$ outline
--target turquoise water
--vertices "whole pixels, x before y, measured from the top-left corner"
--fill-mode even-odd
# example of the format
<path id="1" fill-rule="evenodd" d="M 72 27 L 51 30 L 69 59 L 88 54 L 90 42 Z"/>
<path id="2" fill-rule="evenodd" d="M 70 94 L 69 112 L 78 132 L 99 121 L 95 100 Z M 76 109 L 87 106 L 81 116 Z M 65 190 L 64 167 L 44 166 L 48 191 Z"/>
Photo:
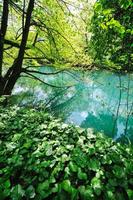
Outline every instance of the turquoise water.
<path id="1" fill-rule="evenodd" d="M 20 79 L 13 91 L 14 101 L 21 105 L 27 104 L 31 106 L 35 106 L 40 103 L 52 114 L 57 117 L 61 117 L 64 122 L 68 123 L 72 123 L 76 125 L 80 126 L 84 128 L 93 128 L 94 130 L 102 132 L 112 138 L 116 140 L 123 137 L 123 135 L 128 136 L 129 139 L 133 141 L 133 74 L 121 75 L 110 72 L 103 70 L 93 71 L 89 71 L 85 72 L 81 71 L 68 70 L 59 73 L 55 75 L 47 75 L 47 76 L 35 74 L 38 78 L 48 83 L 58 87 L 51 87 L 37 81 L 35 81 L 27 77 L 24 77 Z M 51 73 L 52 72 L 59 71 L 51 67 L 40 67 L 39 71 Z"/>

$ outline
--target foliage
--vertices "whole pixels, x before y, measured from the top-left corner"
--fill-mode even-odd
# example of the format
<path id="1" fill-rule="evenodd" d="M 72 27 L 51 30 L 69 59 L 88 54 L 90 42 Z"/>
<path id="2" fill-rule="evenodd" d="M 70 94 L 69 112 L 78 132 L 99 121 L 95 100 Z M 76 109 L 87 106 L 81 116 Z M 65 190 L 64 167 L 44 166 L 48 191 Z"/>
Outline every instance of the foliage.
<path id="1" fill-rule="evenodd" d="M 85 200 L 90 199 L 121 199 L 133 199 L 133 151 L 131 147 L 127 146 L 123 146 L 118 143 L 113 142 L 112 139 L 107 138 L 101 134 L 94 135 L 91 129 L 86 130 L 62 123 L 60 120 L 55 119 L 48 114 L 41 110 L 37 110 L 28 108 L 22 108 L 14 107 L 6 109 L 1 108 L 0 111 L 0 190 L 0 199 L 11 199 L 15 200 L 26 199 L 49 199 L 72 200 L 81 199 Z"/>
<path id="2" fill-rule="evenodd" d="M 29 36 L 27 42 L 27 47 L 24 60 L 24 65 L 38 65 L 41 63 L 64 63 L 68 62 L 72 63 L 77 61 L 80 62 L 80 59 L 85 58 L 89 60 L 88 56 L 85 57 L 84 52 L 84 34 L 85 30 L 84 29 L 84 25 L 80 17 L 73 13 L 73 10 L 77 12 L 72 0 L 68 1 L 64 1 L 58 0 L 60 1 L 52 0 L 46 1 L 40 0 L 35 2 L 35 6 L 33 11 Z M 22 20 L 23 15 L 22 10 L 24 5 L 22 0 L 18 0 L 15 6 L 15 3 L 10 5 L 10 21 L 6 35 L 6 39 L 7 39 L 15 43 L 20 44 L 21 39 L 22 35 L 22 24 L 23 18 Z M 10 46 L 9 44 L 5 44 L 4 62 L 4 66 L 9 67 L 16 57 L 18 52 L 18 47 Z M 81 9 L 84 14 L 88 14 L 88 10 Z M 78 0 L 78 3 L 82 4 L 83 3 Z M 78 15 L 80 14 L 78 10 Z"/>
<path id="3" fill-rule="evenodd" d="M 78 0 L 78 4 L 75 5 L 75 1 L 73 0 L 64 1 L 60 0 L 51 0 L 47 1 L 39 0 L 40 1 L 32 0 L 27 1 L 23 0 L 14 1 L 10 0 L 4 0 L 2 3 L 0 0 L 0 14 L 1 18 L 0 43 L 0 96 L 5 95 L 10 95 L 17 81 L 24 72 L 29 78 L 37 78 L 28 72 L 28 66 L 47 65 L 47 64 L 54 65 L 59 65 L 64 64 L 71 66 L 76 65 L 80 66 L 82 62 L 83 66 L 85 66 L 91 62 L 89 55 L 85 53 L 86 43 L 85 38 L 88 39 L 85 28 L 86 26 L 85 22 L 83 22 L 82 18 L 86 17 L 89 9 L 85 10 L 85 1 Z M 80 8 L 77 7 L 79 4 Z"/>
<path id="4" fill-rule="evenodd" d="M 94 15 L 92 19 L 92 34 L 93 32 L 91 43 L 93 50 L 93 56 L 95 60 L 95 62 L 99 63 L 105 66 L 109 66 L 118 69 L 128 70 L 133 70 L 133 65 L 132 67 L 133 59 L 133 43 L 132 45 L 133 37 L 133 22 L 132 24 L 133 18 L 133 4 L 132 0 L 111 0 L 113 1 L 105 0 L 101 0 L 97 1 L 94 7 Z"/>

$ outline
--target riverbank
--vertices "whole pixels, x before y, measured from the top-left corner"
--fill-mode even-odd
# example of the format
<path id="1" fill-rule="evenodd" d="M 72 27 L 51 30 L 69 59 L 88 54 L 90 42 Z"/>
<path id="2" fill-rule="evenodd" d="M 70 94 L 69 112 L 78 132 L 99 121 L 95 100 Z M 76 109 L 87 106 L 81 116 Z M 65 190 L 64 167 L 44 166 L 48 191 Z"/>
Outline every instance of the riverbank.
<path id="1" fill-rule="evenodd" d="M 75 126 L 62 123 L 61 120 L 54 118 L 42 110 L 30 109 L 15 107 L 5 109 L 0 108 L 0 172 L 1 176 L 0 181 L 0 189 L 1 199 L 42 199 L 77 200 L 94 199 L 127 199 L 131 200 L 133 197 L 133 193 L 132 189 L 133 185 L 133 150 L 131 146 L 127 145 L 122 145 L 104 136 L 101 133 L 93 134 L 92 129 L 85 130 Z"/>
<path id="2" fill-rule="evenodd" d="M 108 66 L 105 66 L 100 64 L 92 63 L 70 63 L 58 64 L 60 63 L 54 64 L 49 64 L 51 63 L 47 64 L 46 63 L 46 66 L 50 67 L 54 67 L 59 70 L 73 70 L 77 71 L 75 70 L 88 71 L 94 71 L 103 70 L 110 71 L 116 74 L 126 75 L 127 73 L 131 73 L 131 74 L 133 73 L 133 69 L 128 70 L 126 69 L 119 68 L 111 66 L 112 67 Z M 45 66 L 45 64 L 41 66 L 41 67 L 44 67 Z M 36 66 L 39 67 L 40 67 L 40 66 Z"/>
<path id="3" fill-rule="evenodd" d="M 128 70 L 126 69 L 118 68 L 114 67 L 106 66 L 99 64 L 94 63 L 88 64 L 84 64 L 78 63 L 80 64 L 75 64 L 71 66 L 72 68 L 77 69 L 75 68 L 87 71 L 89 71 L 94 70 L 92 71 L 99 70 L 104 70 L 111 71 L 117 74 L 121 74 L 123 75 L 129 73 L 133 73 L 133 69 Z"/>

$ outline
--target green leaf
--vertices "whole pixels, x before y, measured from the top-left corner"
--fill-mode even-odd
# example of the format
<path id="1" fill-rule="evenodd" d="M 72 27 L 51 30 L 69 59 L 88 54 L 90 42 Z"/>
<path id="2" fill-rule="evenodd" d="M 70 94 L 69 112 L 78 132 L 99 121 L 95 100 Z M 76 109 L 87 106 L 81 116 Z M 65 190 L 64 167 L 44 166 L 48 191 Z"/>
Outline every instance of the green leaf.
<path id="1" fill-rule="evenodd" d="M 87 174 L 81 171 L 80 167 L 78 170 L 78 178 L 82 180 L 87 180 Z"/>
<path id="2" fill-rule="evenodd" d="M 80 193 L 81 198 L 85 200 L 88 200 L 93 199 L 94 195 L 93 190 L 90 186 L 87 186 L 85 189 L 85 186 L 80 186 L 78 189 Z"/>
<path id="3" fill-rule="evenodd" d="M 13 137 L 12 141 L 15 142 L 19 140 L 20 139 L 22 135 L 20 134 L 15 134 Z"/>
<path id="4" fill-rule="evenodd" d="M 110 178 L 109 180 L 109 184 L 114 187 L 118 185 L 118 182 L 116 178 Z"/>
<path id="5" fill-rule="evenodd" d="M 91 181 L 91 185 L 93 188 L 96 194 L 99 195 L 101 194 L 102 185 L 100 179 L 99 179 L 96 177 L 94 177 Z"/>
<path id="6" fill-rule="evenodd" d="M 11 194 L 12 200 L 18 200 L 23 199 L 21 198 L 25 196 L 25 192 L 20 184 L 19 184 L 15 186 L 11 189 Z"/>
<path id="7" fill-rule="evenodd" d="M 3 183 L 5 188 L 10 188 L 11 184 L 10 185 L 10 180 L 8 180 Z"/>
<path id="8" fill-rule="evenodd" d="M 49 181 L 47 179 L 46 181 L 38 184 L 37 191 L 39 194 L 44 193 L 44 191 L 49 189 Z"/>
<path id="9" fill-rule="evenodd" d="M 23 144 L 23 146 L 24 148 L 29 149 L 31 146 L 32 148 L 32 142 L 33 144 L 32 140 L 27 140 L 27 142 Z"/>
<path id="10" fill-rule="evenodd" d="M 89 161 L 89 165 L 88 163 L 90 169 L 94 171 L 95 171 L 99 170 L 100 166 L 100 162 L 98 160 L 94 159 L 90 159 Z"/>
<path id="11" fill-rule="evenodd" d="M 121 178 L 125 176 L 125 169 L 123 167 L 115 165 L 113 168 L 113 172 L 114 174 L 117 178 Z"/>
<path id="12" fill-rule="evenodd" d="M 51 156 L 53 153 L 52 146 L 49 145 L 46 150 L 46 156 Z"/>
<path id="13" fill-rule="evenodd" d="M 61 188 L 66 191 L 66 192 L 71 193 L 72 189 L 71 184 L 69 180 L 64 180 L 61 184 Z"/>
<path id="14" fill-rule="evenodd" d="M 96 12 L 100 12 L 102 9 L 102 5 L 100 3 L 96 3 L 95 6 L 95 10 Z"/>
<path id="15" fill-rule="evenodd" d="M 78 171 L 78 167 L 74 162 L 70 162 L 69 165 L 71 171 L 73 172 L 77 172 Z"/>
<path id="16" fill-rule="evenodd" d="M 107 191 L 105 195 L 107 200 L 115 200 L 115 196 L 113 192 L 109 190 L 110 191 Z"/>
<path id="17" fill-rule="evenodd" d="M 26 193 L 27 197 L 31 199 L 35 197 L 36 193 L 35 195 L 35 188 L 31 185 L 26 189 Z"/>
<path id="18" fill-rule="evenodd" d="M 127 192 L 129 200 L 133 200 L 133 190 L 129 189 L 128 188 Z"/>

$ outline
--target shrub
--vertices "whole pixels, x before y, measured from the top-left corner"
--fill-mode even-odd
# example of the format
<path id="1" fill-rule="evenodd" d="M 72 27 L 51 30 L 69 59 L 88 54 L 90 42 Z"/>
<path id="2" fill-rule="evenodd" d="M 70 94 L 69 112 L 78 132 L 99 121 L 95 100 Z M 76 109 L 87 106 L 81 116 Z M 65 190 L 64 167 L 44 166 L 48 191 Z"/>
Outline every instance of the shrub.
<path id="1" fill-rule="evenodd" d="M 35 199 L 40 200 L 44 199 L 55 200 L 76 200 L 81 199 L 85 200 L 102 199 L 118 200 L 133 199 L 133 151 L 131 147 L 117 143 L 110 139 L 104 136 L 100 133 L 94 134 L 91 129 L 86 130 L 70 125 L 66 125 L 59 120 L 55 119 L 43 111 L 39 111 L 34 109 L 27 109 L 14 107 L 7 109 L 1 109 L 0 112 L 0 191 L 0 199 L 11 199 L 15 200 L 28 199 Z"/>

